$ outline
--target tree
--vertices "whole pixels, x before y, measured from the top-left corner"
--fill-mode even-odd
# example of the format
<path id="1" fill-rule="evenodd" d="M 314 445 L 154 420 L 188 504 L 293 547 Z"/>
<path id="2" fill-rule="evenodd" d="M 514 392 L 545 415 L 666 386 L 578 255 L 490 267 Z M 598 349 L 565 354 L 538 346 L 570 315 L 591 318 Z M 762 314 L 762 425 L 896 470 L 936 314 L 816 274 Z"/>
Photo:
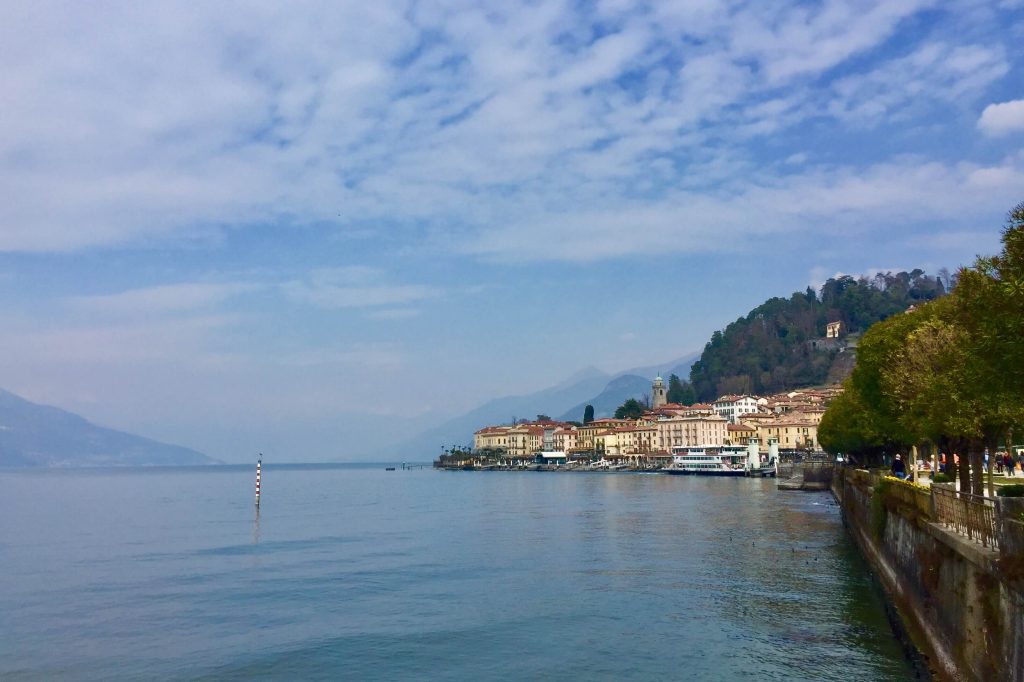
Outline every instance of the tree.
<path id="1" fill-rule="evenodd" d="M 583 421 L 584 426 L 594 421 L 594 407 L 589 404 L 585 406 Z"/>
<path id="2" fill-rule="evenodd" d="M 620 406 L 616 410 L 614 414 L 616 419 L 637 419 L 646 411 L 644 404 L 634 398 L 629 398 Z"/>
<path id="3" fill-rule="evenodd" d="M 676 374 L 670 374 L 666 397 L 668 402 L 689 406 L 696 402 L 696 394 L 692 386 L 688 382 L 682 381 Z"/>
<path id="4" fill-rule="evenodd" d="M 930 300 L 909 314 L 895 315 L 870 327 L 858 346 L 857 365 L 846 387 L 846 393 L 829 407 L 818 430 L 821 441 L 829 450 L 887 448 L 905 451 L 908 445 L 929 441 L 944 445 L 961 455 L 960 488 L 983 494 L 982 455 L 985 446 L 994 451 L 997 443 L 1024 424 L 1024 341 L 1024 203 L 1012 209 L 1002 235 L 1003 251 L 997 256 L 978 259 L 972 267 L 959 270 L 952 293 L 940 299 L 934 296 L 946 288 L 942 282 L 934 282 L 917 270 L 885 280 L 886 290 L 903 290 L 919 300 Z"/>
<path id="5" fill-rule="evenodd" d="M 820 300 L 812 290 L 794 293 L 788 298 L 772 298 L 713 335 L 698 361 L 693 365 L 689 379 L 699 400 L 711 400 L 725 393 L 772 393 L 826 382 L 837 352 L 830 344 L 809 344 L 824 336 L 827 321 L 842 321 L 845 333 L 862 332 L 876 322 L 903 312 L 912 304 L 917 305 L 940 296 L 947 290 L 939 280 L 917 269 L 909 272 L 881 273 L 871 279 L 843 276 L 828 280 L 822 288 Z"/>
<path id="6" fill-rule="evenodd" d="M 883 452 L 894 447 L 884 426 L 884 418 L 876 411 L 871 409 L 862 402 L 857 391 L 850 386 L 848 381 L 845 391 L 833 401 L 824 415 L 818 427 L 818 435 L 819 441 L 825 450 L 834 454 L 843 454 L 849 456 L 852 461 L 863 466 L 881 464 Z"/>
<path id="7" fill-rule="evenodd" d="M 917 323 L 913 316 L 902 315 L 874 325 L 866 332 L 858 347 L 856 366 L 841 397 L 832 402 L 819 425 L 819 440 L 828 452 L 853 454 L 865 463 L 879 464 L 883 452 L 906 452 L 915 439 L 897 419 L 898 411 L 897 406 L 886 392 L 883 383 L 883 370 L 888 367 L 896 350 L 901 348 L 908 331 Z"/>
<path id="8" fill-rule="evenodd" d="M 536 422 L 548 422 L 552 421 L 550 417 L 548 415 L 542 414 L 538 414 L 536 418 Z"/>

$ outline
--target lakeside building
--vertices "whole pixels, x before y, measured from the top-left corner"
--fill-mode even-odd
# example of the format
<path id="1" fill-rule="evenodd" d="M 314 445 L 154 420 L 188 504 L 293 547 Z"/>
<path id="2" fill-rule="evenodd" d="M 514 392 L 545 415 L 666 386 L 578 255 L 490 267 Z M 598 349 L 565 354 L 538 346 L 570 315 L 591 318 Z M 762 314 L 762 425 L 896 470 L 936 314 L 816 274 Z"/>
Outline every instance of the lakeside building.
<path id="1" fill-rule="evenodd" d="M 755 413 L 759 411 L 758 398 L 748 395 L 726 395 L 721 397 L 713 403 L 713 408 L 716 413 L 724 417 L 731 423 L 736 423 L 743 415 Z"/>
<path id="2" fill-rule="evenodd" d="M 757 427 L 757 434 L 762 443 L 767 443 L 769 438 L 776 439 L 781 449 L 804 449 L 815 450 L 819 448 L 817 437 L 817 431 L 818 423 L 812 418 L 799 413 L 794 413 L 781 416 L 773 420 L 760 423 Z"/>
<path id="3" fill-rule="evenodd" d="M 657 448 L 664 451 L 671 452 L 672 448 L 703 445 L 724 445 L 727 438 L 727 419 L 718 415 L 675 415 L 659 418 L 656 424 L 657 430 Z"/>
<path id="4" fill-rule="evenodd" d="M 843 391 L 840 385 L 822 388 L 804 389 L 763 397 L 747 395 L 724 395 L 712 404 L 700 403 L 688 406 L 660 401 L 637 419 L 601 418 L 581 426 L 549 420 L 525 422 L 510 426 L 487 426 L 474 433 L 474 450 L 504 452 L 509 458 L 524 459 L 541 452 L 565 453 L 566 459 L 587 458 L 597 454 L 608 459 L 649 464 L 672 452 L 673 448 L 699 446 L 747 445 L 755 437 L 765 447 L 773 440 L 784 450 L 819 449 L 817 430 L 828 403 Z M 659 377 L 654 380 L 652 390 L 658 387 Z"/>
<path id="5" fill-rule="evenodd" d="M 745 423 L 730 424 L 727 425 L 727 445 L 748 445 L 751 438 L 758 438 L 758 428 Z"/>
<path id="6" fill-rule="evenodd" d="M 552 451 L 558 452 L 569 453 L 578 451 L 578 431 L 576 427 L 572 425 L 566 425 L 556 428 L 553 434 L 553 442 Z"/>
<path id="7" fill-rule="evenodd" d="M 598 419 L 577 428 L 578 435 L 577 440 L 577 448 L 581 450 L 592 451 L 598 449 L 598 437 L 607 434 L 615 429 L 629 426 L 632 422 L 631 420 L 621 419 L 604 418 Z"/>
<path id="8" fill-rule="evenodd" d="M 544 438 L 544 427 L 528 424 L 522 424 L 511 428 L 508 432 L 508 444 L 506 450 L 510 456 L 523 456 L 542 451 Z"/>
<path id="9" fill-rule="evenodd" d="M 474 432 L 474 451 L 487 450 L 507 450 L 508 446 L 508 432 L 512 427 L 498 426 L 489 426 Z"/>

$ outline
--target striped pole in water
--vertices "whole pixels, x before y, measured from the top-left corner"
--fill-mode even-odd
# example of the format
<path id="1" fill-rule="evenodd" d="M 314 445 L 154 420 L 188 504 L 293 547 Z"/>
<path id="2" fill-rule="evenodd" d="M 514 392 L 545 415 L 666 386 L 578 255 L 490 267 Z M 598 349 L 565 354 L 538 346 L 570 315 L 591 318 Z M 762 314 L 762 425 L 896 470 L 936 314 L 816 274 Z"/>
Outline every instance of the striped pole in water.
<path id="1" fill-rule="evenodd" d="M 258 509 L 260 502 L 260 494 L 261 472 L 261 466 L 262 454 L 260 454 L 257 464 L 256 471 L 255 498 L 255 505 Z"/>

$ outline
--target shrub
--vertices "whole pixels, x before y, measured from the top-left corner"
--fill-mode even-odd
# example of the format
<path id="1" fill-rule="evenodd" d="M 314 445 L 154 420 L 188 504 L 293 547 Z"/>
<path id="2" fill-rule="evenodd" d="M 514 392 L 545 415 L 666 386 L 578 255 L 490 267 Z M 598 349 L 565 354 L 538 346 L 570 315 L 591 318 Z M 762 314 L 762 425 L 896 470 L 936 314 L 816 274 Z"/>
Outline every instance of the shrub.
<path id="1" fill-rule="evenodd" d="M 1003 497 L 1024 497 L 1024 484 L 1014 484 L 1001 486 L 997 489 L 997 495 Z"/>
<path id="2" fill-rule="evenodd" d="M 956 482 L 954 478 L 947 474 L 941 473 L 935 473 L 931 479 L 933 483 L 949 483 Z"/>

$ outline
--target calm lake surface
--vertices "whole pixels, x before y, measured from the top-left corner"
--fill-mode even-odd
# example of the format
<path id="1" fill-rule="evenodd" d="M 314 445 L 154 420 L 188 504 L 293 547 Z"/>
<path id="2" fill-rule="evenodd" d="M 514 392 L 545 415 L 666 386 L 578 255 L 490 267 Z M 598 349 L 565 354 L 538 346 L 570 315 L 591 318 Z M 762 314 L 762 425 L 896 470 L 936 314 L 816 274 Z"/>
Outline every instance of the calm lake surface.
<path id="1" fill-rule="evenodd" d="M 262 504 L 258 519 L 253 508 L 254 467 L 0 472 L 0 680 L 100 679 L 659 680 L 905 680 L 914 678 L 885 620 L 882 601 L 826 493 L 778 493 L 772 480 L 714 479 L 644 474 L 385 471 L 383 466 L 264 467 Z"/>

